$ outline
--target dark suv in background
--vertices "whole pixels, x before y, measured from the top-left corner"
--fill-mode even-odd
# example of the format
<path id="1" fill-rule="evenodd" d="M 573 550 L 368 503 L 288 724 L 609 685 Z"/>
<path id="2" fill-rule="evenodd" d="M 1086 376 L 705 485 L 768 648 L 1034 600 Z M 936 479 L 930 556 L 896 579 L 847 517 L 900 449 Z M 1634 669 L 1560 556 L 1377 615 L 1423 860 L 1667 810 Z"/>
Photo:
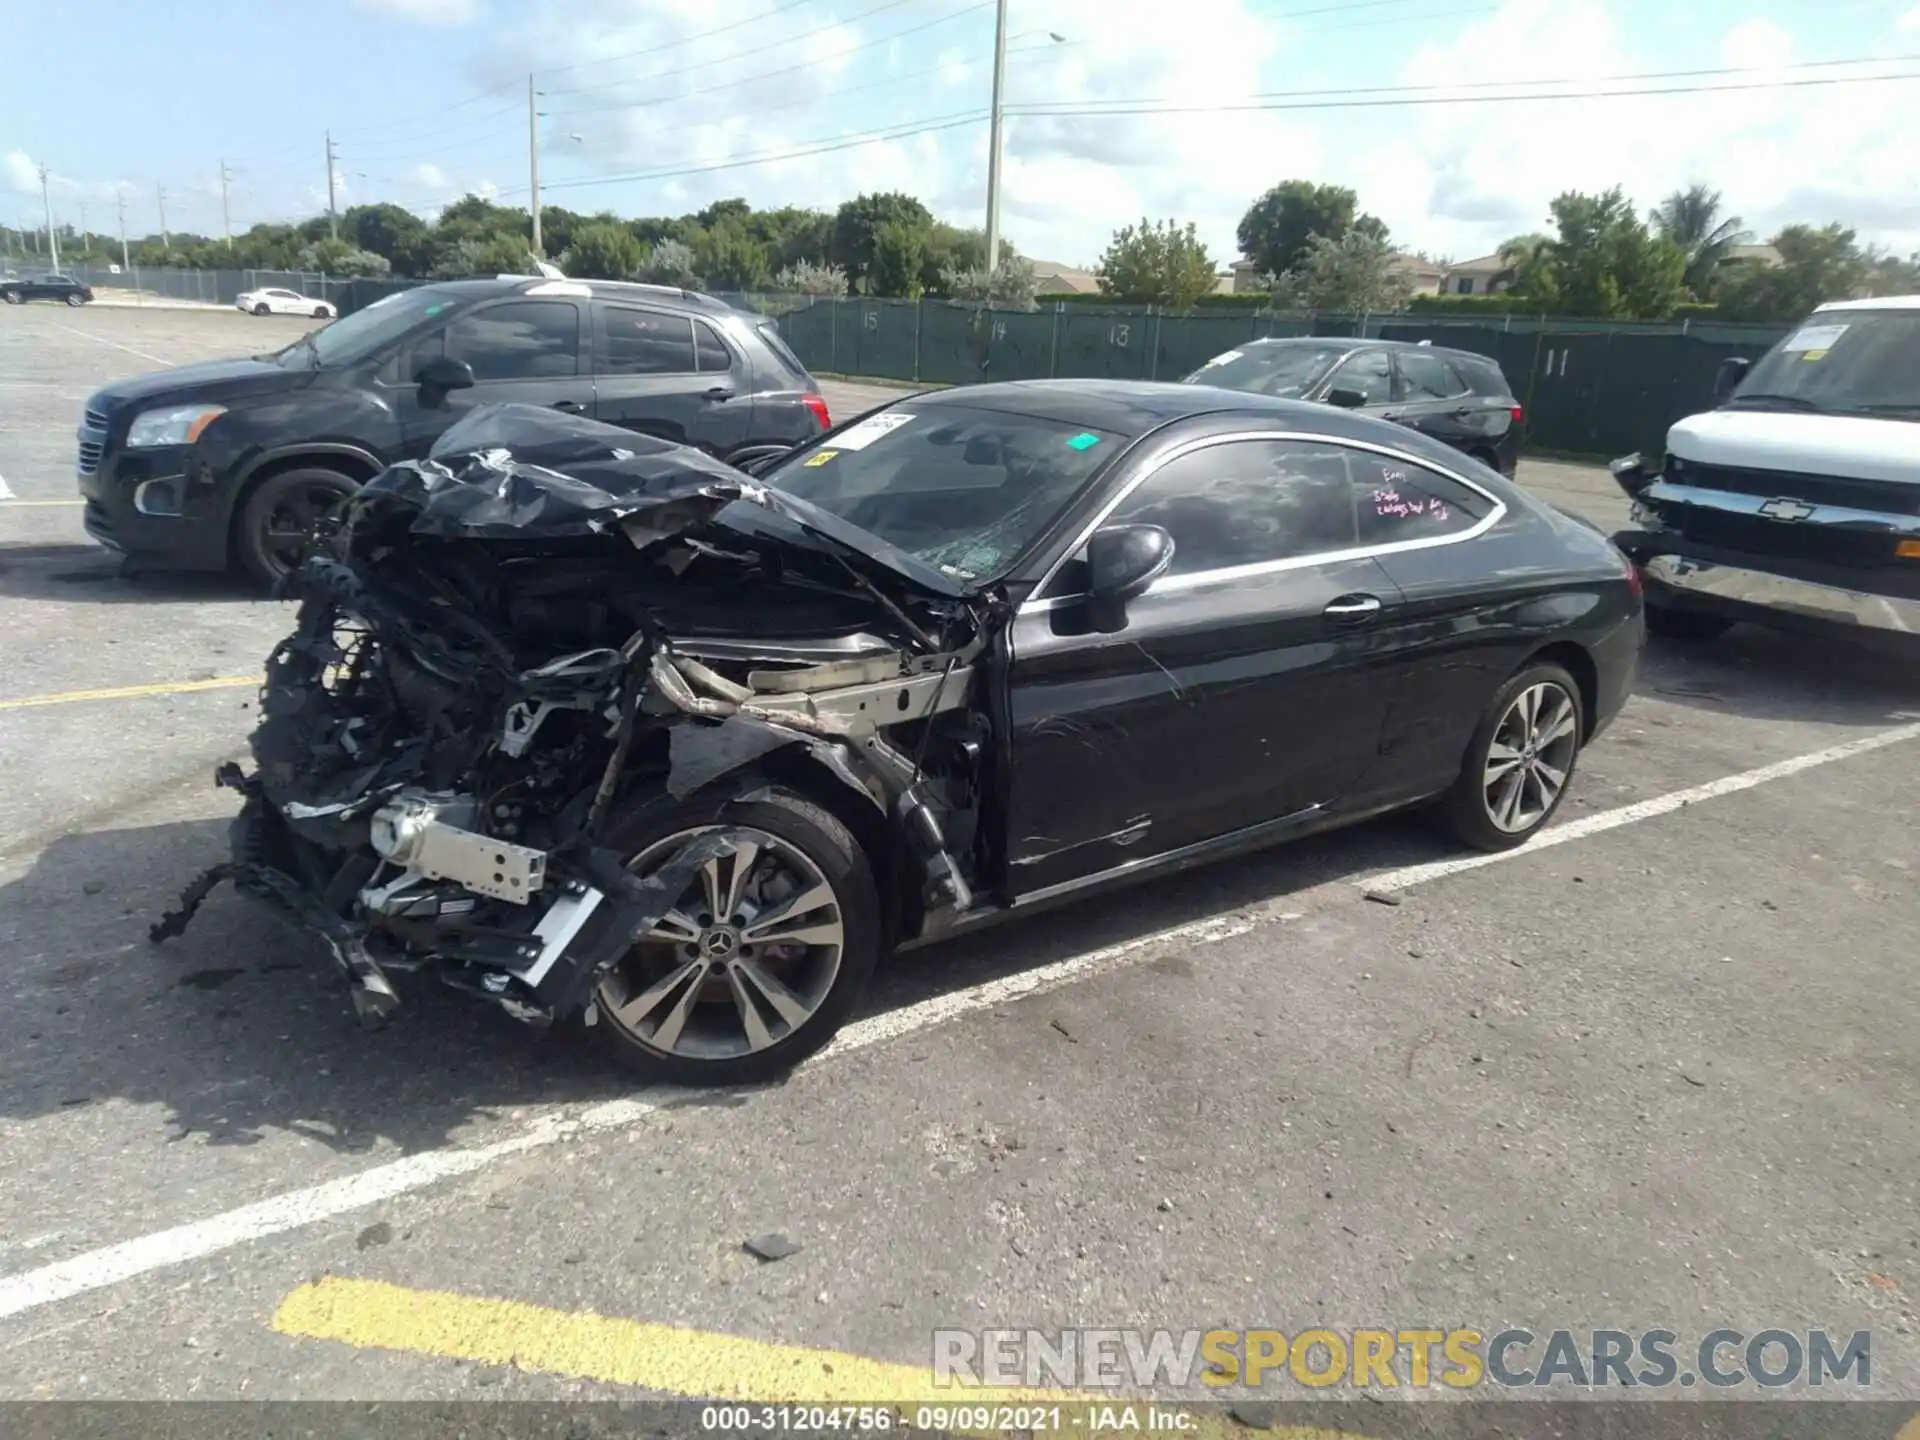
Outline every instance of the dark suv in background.
<path id="1" fill-rule="evenodd" d="M 746 468 L 831 428 L 827 407 L 813 379 L 779 336 L 775 322 L 687 289 L 593 281 L 503 277 L 426 285 L 393 294 L 272 354 L 177 367 L 114 383 L 87 400 L 79 432 L 78 475 L 86 529 L 100 544 L 154 568 L 222 569 L 236 561 L 265 582 L 277 579 L 298 554 L 313 522 L 338 499 L 397 460 L 424 457 L 437 437 L 474 406 L 505 401 L 546 405 L 701 449 Z"/>
<path id="2" fill-rule="evenodd" d="M 55 300 L 75 307 L 90 302 L 95 298 L 92 288 L 68 276 L 56 274 L 41 274 L 22 277 L 10 276 L 0 283 L 0 300 L 7 304 L 19 304 L 35 299 Z"/>
<path id="3" fill-rule="evenodd" d="M 1257 339 L 1214 358 L 1184 382 L 1288 398 L 1329 403 L 1399 423 L 1467 453 L 1511 479 L 1520 451 L 1523 410 L 1496 361 L 1472 352 L 1411 342 L 1332 337 Z"/>

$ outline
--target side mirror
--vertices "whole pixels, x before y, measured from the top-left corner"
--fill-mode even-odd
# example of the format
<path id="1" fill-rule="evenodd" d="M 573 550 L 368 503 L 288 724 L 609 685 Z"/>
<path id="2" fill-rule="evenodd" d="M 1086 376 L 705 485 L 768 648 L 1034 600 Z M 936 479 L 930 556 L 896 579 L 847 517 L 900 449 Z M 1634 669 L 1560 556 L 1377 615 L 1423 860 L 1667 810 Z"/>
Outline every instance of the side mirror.
<path id="1" fill-rule="evenodd" d="M 1367 402 L 1365 394 L 1360 391 L 1338 387 L 1329 391 L 1326 397 L 1327 402 L 1339 408 L 1357 409 L 1363 407 Z"/>
<path id="2" fill-rule="evenodd" d="M 1166 529 L 1151 525 L 1114 525 L 1097 530 L 1087 543 L 1088 606 L 1093 628 L 1102 633 L 1114 633 L 1124 628 L 1127 603 L 1143 593 L 1170 568 L 1174 555 L 1174 541 Z"/>
<path id="3" fill-rule="evenodd" d="M 1716 404 L 1723 404 L 1731 398 L 1745 378 L 1751 366 L 1751 360 L 1743 357 L 1729 357 L 1722 360 L 1716 374 L 1714 392 Z"/>
<path id="4" fill-rule="evenodd" d="M 417 368 L 414 378 L 420 392 L 420 402 L 423 406 L 434 407 L 451 391 L 473 387 L 476 379 L 470 365 L 463 361 L 443 356 L 429 359 Z"/>

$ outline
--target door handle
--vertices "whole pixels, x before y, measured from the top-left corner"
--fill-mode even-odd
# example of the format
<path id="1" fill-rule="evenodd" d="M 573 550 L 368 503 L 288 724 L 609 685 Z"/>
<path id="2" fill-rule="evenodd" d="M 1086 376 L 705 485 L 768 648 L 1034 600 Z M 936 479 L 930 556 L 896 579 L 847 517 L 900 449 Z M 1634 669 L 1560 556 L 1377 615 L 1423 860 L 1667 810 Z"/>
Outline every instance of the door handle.
<path id="1" fill-rule="evenodd" d="M 571 414 L 583 414 L 585 407 L 579 402 L 571 400 L 560 400 L 553 403 L 551 407 L 559 411 Z"/>
<path id="2" fill-rule="evenodd" d="M 1322 613 L 1328 620 L 1344 623 L 1352 623 L 1366 620 L 1378 614 L 1382 608 L 1382 602 L 1375 596 L 1364 594 L 1352 594 L 1338 597 L 1326 605 Z"/>
<path id="3" fill-rule="evenodd" d="M 714 386 L 704 391 L 704 398 L 715 401 L 730 398 L 736 393 L 731 386 Z"/>

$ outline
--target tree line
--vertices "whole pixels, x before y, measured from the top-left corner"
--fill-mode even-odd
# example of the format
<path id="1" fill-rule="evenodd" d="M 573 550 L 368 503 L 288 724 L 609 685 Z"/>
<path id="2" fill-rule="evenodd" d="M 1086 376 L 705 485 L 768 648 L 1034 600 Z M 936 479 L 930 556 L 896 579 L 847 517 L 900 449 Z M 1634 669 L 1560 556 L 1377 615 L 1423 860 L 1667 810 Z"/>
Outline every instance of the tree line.
<path id="1" fill-rule="evenodd" d="M 924 295 L 1031 302 L 1032 266 L 1004 243 L 996 273 L 987 273 L 984 232 L 944 224 L 913 196 L 895 193 L 861 194 L 831 211 L 789 207 L 757 211 L 743 198 L 726 199 L 680 217 L 621 218 L 609 212 L 587 215 L 552 205 L 540 209 L 544 257 L 582 277 L 702 286 L 714 290 L 918 297 Z M 127 247 L 130 263 L 140 267 L 304 271 L 344 277 L 379 276 L 438 279 L 527 271 L 530 259 L 530 211 L 470 195 L 448 206 L 432 222 L 392 203 L 366 204 L 292 224 L 258 224 L 231 239 L 184 233 L 146 236 Z M 60 246 L 67 259 L 118 260 L 119 238 L 67 229 Z"/>
<path id="2" fill-rule="evenodd" d="M 1387 313 L 1409 308 L 1531 312 L 1609 319 L 1666 320 L 1683 313 L 1746 321 L 1792 321 L 1825 300 L 1920 292 L 1920 253 L 1903 259 L 1859 242 L 1854 231 L 1838 224 L 1785 226 L 1770 238 L 1777 265 L 1742 251 L 1755 238 L 1706 185 L 1673 192 L 1643 217 L 1618 185 L 1598 195 L 1567 191 L 1550 202 L 1546 228 L 1503 243 L 1494 295 L 1416 300 L 1408 265 L 1382 220 L 1361 211 L 1354 189 L 1298 179 L 1277 183 L 1251 203 L 1237 226 L 1236 243 L 1262 279 L 1255 301 L 1277 309 Z M 954 298 L 1024 309 L 1035 302 L 1033 265 L 1003 243 L 999 266 L 987 272 L 983 232 L 945 224 L 910 194 L 861 194 L 830 211 L 791 207 L 757 211 L 743 198 L 725 199 L 683 216 L 630 219 L 542 206 L 542 249 L 569 274 L 747 292 Z M 393 203 L 367 204 L 293 224 L 258 224 L 232 239 L 179 233 L 141 238 L 127 248 L 135 266 L 320 272 L 330 275 L 441 279 L 528 269 L 530 212 L 469 194 L 429 221 Z M 1220 265 L 1190 222 L 1145 219 L 1115 231 L 1095 268 L 1102 299 L 1187 309 L 1219 289 Z M 62 253 L 97 259 L 119 256 L 118 238 L 66 230 Z"/>

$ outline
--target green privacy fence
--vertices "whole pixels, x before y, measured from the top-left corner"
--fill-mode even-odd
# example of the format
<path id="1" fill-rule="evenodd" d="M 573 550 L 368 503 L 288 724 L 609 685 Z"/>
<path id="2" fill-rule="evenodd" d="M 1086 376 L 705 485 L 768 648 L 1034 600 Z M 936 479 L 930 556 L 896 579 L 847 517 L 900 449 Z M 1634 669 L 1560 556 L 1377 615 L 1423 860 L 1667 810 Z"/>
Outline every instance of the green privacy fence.
<path id="1" fill-rule="evenodd" d="M 853 299 L 798 300 L 779 317 L 784 336 L 809 368 L 828 373 L 942 385 L 1053 377 L 1179 380 L 1219 353 L 1255 338 L 1312 335 L 1425 340 L 1497 359 L 1525 409 L 1528 443 L 1538 449 L 1609 456 L 1656 444 L 1673 421 L 1711 406 L 1715 373 L 1726 356 L 1759 357 L 1786 332 L 1785 328 L 1701 322 L 1643 324 L 1515 316 L 1303 315 L 1230 311 L 1166 313 L 1151 309 L 1056 303 L 1031 312 L 989 309 L 937 300 L 903 301 Z"/>

